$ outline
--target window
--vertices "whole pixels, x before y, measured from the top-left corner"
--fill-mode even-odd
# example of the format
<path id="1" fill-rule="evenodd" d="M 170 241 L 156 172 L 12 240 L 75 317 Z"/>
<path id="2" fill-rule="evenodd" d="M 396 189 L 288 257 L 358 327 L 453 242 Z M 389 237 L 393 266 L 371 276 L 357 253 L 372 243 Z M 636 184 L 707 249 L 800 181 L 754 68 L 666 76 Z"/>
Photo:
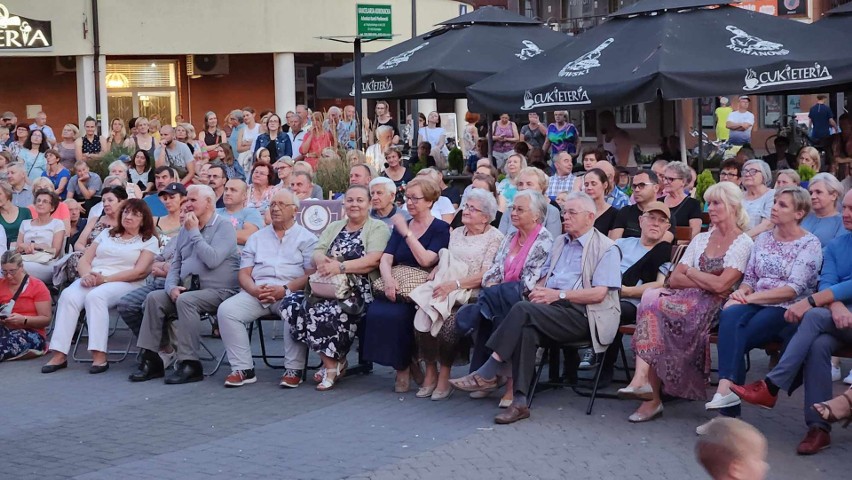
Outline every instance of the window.
<path id="1" fill-rule="evenodd" d="M 615 116 L 617 125 L 618 127 L 626 129 L 640 129 L 646 127 L 646 111 L 645 104 L 636 104 L 613 108 L 613 112 Z"/>
<path id="2" fill-rule="evenodd" d="M 777 121 L 782 120 L 781 118 L 784 113 L 785 100 L 783 95 L 768 95 L 759 97 L 760 116 L 760 127 L 765 128 L 774 128 Z"/>
<path id="3" fill-rule="evenodd" d="M 178 65 L 176 61 L 153 60 L 108 62 L 105 77 L 108 99 L 109 118 L 121 118 L 125 120 L 140 116 L 150 117 L 157 114 L 163 124 L 170 123 L 178 111 L 178 94 L 177 81 Z"/>

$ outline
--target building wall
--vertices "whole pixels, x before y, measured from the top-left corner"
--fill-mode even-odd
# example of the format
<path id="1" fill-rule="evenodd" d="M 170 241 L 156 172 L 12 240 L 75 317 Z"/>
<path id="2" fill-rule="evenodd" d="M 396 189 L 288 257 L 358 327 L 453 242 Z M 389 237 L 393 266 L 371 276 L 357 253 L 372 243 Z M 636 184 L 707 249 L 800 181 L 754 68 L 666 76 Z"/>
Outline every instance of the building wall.
<path id="1" fill-rule="evenodd" d="M 351 45 L 319 39 L 319 36 L 352 35 L 356 33 L 355 1 L 349 0 L 240 0 L 236 3 L 217 0 L 150 0 L 143 2 L 123 0 L 100 0 L 99 5 L 100 42 L 102 55 L 134 55 L 302 52 L 351 52 Z M 26 53 L 0 52 L 0 56 L 13 55 L 49 56 L 58 55 L 87 55 L 93 52 L 91 0 L 2 0 L 11 14 L 52 22 L 54 45 L 52 50 Z M 421 0 L 417 2 L 418 32 L 432 30 L 435 24 L 459 15 L 459 6 L 467 3 L 450 0 Z M 411 32 L 411 0 L 383 0 L 381 4 L 391 4 L 393 32 L 400 35 L 390 42 L 378 41 L 365 44 L 364 52 L 377 51 L 409 37 Z"/>
<path id="2" fill-rule="evenodd" d="M 0 60 L 0 111 L 11 111 L 17 114 L 19 121 L 26 121 L 26 105 L 40 104 L 43 110 L 47 112 L 49 124 L 53 126 L 58 136 L 62 125 L 69 123 L 77 123 L 77 82 L 75 73 L 54 74 L 54 57 L 43 57 L 25 58 L 9 58 Z"/>

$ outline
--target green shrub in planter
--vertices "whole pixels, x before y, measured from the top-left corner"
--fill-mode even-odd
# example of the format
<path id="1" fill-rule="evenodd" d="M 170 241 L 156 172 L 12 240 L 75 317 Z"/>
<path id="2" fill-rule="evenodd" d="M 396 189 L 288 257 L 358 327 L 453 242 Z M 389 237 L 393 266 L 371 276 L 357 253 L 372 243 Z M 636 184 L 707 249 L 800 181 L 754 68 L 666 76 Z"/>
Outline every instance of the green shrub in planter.
<path id="1" fill-rule="evenodd" d="M 452 149 L 449 153 L 448 158 L 448 162 L 449 170 L 454 171 L 459 174 L 463 171 L 464 167 L 464 160 L 462 151 L 457 147 Z"/>
<path id="2" fill-rule="evenodd" d="M 802 182 L 807 182 L 815 176 L 817 172 L 808 166 L 804 165 L 800 165 L 797 170 Z"/>
<path id="3" fill-rule="evenodd" d="M 117 146 L 98 159 L 88 162 L 90 171 L 98 174 L 102 180 L 109 175 L 109 165 L 118 159 L 121 155 L 126 155 L 132 158 L 132 156 L 135 152 L 133 149 L 122 146 Z"/>
<path id="4" fill-rule="evenodd" d="M 315 182 L 323 188 L 323 198 L 327 200 L 329 191 L 336 193 L 345 192 L 349 185 L 349 176 L 350 168 L 345 161 L 337 159 L 320 159 L 315 177 Z"/>
<path id="5" fill-rule="evenodd" d="M 710 170 L 704 170 L 697 176 L 696 183 L 696 197 L 699 201 L 703 208 L 704 202 L 704 195 L 708 188 L 716 183 L 715 179 L 714 179 Z"/>

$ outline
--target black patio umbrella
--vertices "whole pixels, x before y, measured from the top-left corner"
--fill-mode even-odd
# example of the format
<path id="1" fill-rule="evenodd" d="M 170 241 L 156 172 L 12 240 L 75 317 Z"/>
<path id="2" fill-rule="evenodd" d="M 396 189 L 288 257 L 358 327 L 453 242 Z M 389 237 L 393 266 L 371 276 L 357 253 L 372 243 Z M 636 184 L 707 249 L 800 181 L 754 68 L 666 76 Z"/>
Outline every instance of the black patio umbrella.
<path id="1" fill-rule="evenodd" d="M 661 95 L 664 99 L 682 99 L 740 92 L 746 94 L 816 90 L 852 79 L 852 57 L 841 48 L 826 48 L 827 45 L 842 45 L 842 33 L 727 5 L 712 4 L 706 0 L 678 1 L 643 0 L 614 14 L 601 25 L 519 66 L 504 71 L 468 87 L 469 106 L 472 112 L 519 112 L 544 109 L 582 109 L 649 102 Z"/>
<path id="2" fill-rule="evenodd" d="M 538 21 L 494 7 L 485 7 L 440 24 L 439 28 L 366 57 L 362 61 L 362 93 L 365 98 L 460 98 L 466 96 L 465 88 L 473 83 L 514 65 L 522 64 L 566 40 L 565 35 L 547 28 Z M 324 98 L 340 98 L 354 95 L 354 63 L 350 63 L 318 76 L 318 96 Z"/>
<path id="3" fill-rule="evenodd" d="M 812 24 L 821 27 L 825 27 L 840 31 L 845 34 L 846 34 L 849 39 L 852 34 L 852 2 L 850 2 L 824 13 L 824 18 Z"/>

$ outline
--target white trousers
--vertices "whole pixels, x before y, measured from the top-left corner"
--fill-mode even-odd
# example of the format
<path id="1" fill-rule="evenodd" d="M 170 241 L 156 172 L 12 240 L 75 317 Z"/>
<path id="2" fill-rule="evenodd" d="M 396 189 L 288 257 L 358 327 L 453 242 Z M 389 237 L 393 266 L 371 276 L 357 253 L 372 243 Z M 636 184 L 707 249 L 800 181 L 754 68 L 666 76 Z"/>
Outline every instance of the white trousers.
<path id="1" fill-rule="evenodd" d="M 109 320 L 109 310 L 118 305 L 122 296 L 137 288 L 140 284 L 123 282 L 109 282 L 93 288 L 83 287 L 80 278 L 62 292 L 57 305 L 54 327 L 48 349 L 60 352 L 67 355 L 70 349 L 80 312 L 85 308 L 88 331 L 88 350 L 93 351 L 106 352 L 108 348 Z"/>
<path id="2" fill-rule="evenodd" d="M 242 290 L 220 304 L 217 315 L 221 338 L 225 347 L 233 371 L 244 370 L 254 368 L 249 337 L 246 329 L 248 325 L 257 319 L 268 314 L 278 315 L 279 302 L 269 306 L 265 307 L 253 296 Z M 284 329 L 284 342 L 285 368 L 301 370 L 305 368 L 305 357 L 307 350 L 306 344 L 294 340 L 290 334 L 289 326 L 285 324 Z"/>
<path id="3" fill-rule="evenodd" d="M 47 264 L 43 264 L 34 262 L 23 262 L 23 266 L 26 272 L 33 277 L 37 278 L 43 282 L 48 286 L 53 285 L 53 268 L 57 261 L 55 260 Z"/>

